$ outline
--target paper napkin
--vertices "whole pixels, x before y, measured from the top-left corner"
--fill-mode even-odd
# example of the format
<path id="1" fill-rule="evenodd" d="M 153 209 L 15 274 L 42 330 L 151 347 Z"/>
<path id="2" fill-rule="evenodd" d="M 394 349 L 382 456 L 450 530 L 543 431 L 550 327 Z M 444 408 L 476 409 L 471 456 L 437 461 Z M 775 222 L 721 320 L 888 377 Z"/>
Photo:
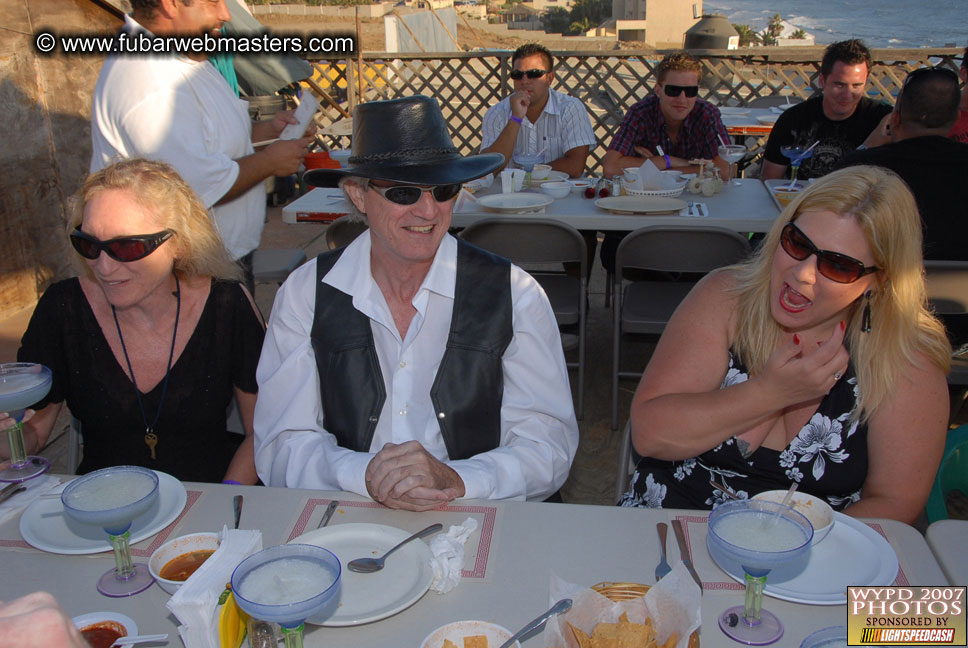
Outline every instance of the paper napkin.
<path id="1" fill-rule="evenodd" d="M 218 550 L 209 558 L 202 565 L 169 600 L 166 605 L 180 622 L 179 633 L 186 648 L 220 648 L 219 619 L 222 607 L 219 603 L 219 599 L 230 580 L 235 567 L 244 559 L 262 549 L 262 533 L 257 530 L 232 530 L 224 526 L 220 536 L 221 543 Z"/>
<path id="2" fill-rule="evenodd" d="M 477 529 L 478 524 L 475 519 L 469 517 L 460 525 L 452 525 L 446 534 L 437 534 L 430 542 L 429 546 L 434 557 L 431 562 L 434 578 L 430 588 L 440 594 L 447 593 L 459 584 L 464 563 L 464 545 L 469 536 Z"/>
<path id="3" fill-rule="evenodd" d="M 60 480 L 56 477 L 49 475 L 30 479 L 20 484 L 27 489 L 14 495 L 0 505 L 0 524 L 18 514 L 42 495 L 51 491 L 58 485 Z M 1 487 L 7 484 L 0 484 Z"/>

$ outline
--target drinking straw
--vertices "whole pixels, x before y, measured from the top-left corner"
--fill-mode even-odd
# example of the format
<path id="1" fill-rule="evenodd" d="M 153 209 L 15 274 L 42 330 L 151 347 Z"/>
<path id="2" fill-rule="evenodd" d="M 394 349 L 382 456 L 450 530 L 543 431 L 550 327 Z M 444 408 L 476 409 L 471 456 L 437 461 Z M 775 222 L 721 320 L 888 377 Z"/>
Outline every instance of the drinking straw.
<path id="1" fill-rule="evenodd" d="M 725 138 L 724 139 L 720 132 L 717 135 L 724 146 L 728 146 L 729 144 Z"/>
<path id="2" fill-rule="evenodd" d="M 791 485 L 786 494 L 781 502 L 781 507 L 788 507 L 798 487 L 798 483 L 794 481 Z M 784 509 L 782 508 L 777 508 L 774 514 L 766 524 L 766 528 L 771 528 L 776 525 Z"/>
<path id="3" fill-rule="evenodd" d="M 801 154 L 791 161 L 791 166 L 797 167 L 799 164 L 810 151 L 819 144 L 819 140 L 817 140 Z M 796 183 L 796 179 L 792 179 L 790 184 L 786 187 L 791 189 L 795 187 Z"/>

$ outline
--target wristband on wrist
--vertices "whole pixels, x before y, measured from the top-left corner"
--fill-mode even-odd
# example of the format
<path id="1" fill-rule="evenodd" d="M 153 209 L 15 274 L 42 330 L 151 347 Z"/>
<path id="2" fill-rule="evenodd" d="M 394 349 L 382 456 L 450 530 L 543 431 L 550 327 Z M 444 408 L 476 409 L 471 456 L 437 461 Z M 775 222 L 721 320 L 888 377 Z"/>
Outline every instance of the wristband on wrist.
<path id="1" fill-rule="evenodd" d="M 670 157 L 668 154 L 663 154 L 666 164 L 666 170 L 671 169 L 672 165 Z"/>
<path id="2" fill-rule="evenodd" d="M 227 479 L 222 481 L 222 484 L 241 485 L 239 481 L 231 480 Z"/>
<path id="3" fill-rule="evenodd" d="M 509 120 L 517 123 L 520 124 L 523 122 L 523 119 L 515 116 L 513 114 L 509 116 Z"/>

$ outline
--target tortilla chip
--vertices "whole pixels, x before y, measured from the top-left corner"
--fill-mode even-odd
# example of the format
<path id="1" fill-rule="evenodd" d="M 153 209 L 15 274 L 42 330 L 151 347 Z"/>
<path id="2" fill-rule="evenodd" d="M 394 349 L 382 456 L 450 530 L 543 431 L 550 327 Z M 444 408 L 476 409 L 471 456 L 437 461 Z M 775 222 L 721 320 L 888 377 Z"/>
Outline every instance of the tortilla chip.
<path id="1" fill-rule="evenodd" d="M 592 648 L 591 638 L 584 632 L 570 623 L 566 621 L 567 626 L 570 628 L 580 648 Z"/>
<path id="2" fill-rule="evenodd" d="M 488 648 L 488 640 L 486 636 L 483 635 L 465 636 L 463 643 L 464 648 Z"/>
<path id="3" fill-rule="evenodd" d="M 675 648 L 677 641 L 677 633 L 672 633 L 664 644 L 657 648 Z"/>
<path id="4" fill-rule="evenodd" d="M 445 639 L 442 648 L 458 648 L 456 644 L 455 644 L 448 639 Z"/>

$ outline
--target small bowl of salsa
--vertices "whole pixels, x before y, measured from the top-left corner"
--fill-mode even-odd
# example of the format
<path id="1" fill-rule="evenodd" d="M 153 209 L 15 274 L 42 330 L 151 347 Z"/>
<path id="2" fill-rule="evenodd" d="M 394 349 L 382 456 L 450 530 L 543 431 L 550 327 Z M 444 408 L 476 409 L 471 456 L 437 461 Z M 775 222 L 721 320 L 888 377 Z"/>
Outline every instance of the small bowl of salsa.
<path id="1" fill-rule="evenodd" d="M 94 648 L 108 648 L 120 637 L 138 635 L 138 625 L 130 618 L 125 615 L 114 612 L 95 612 L 74 617 L 72 621 L 87 643 Z"/>
<path id="2" fill-rule="evenodd" d="M 195 571 L 218 549 L 220 542 L 218 533 L 205 532 L 186 535 L 171 540 L 159 547 L 152 555 L 149 561 L 149 570 L 163 590 L 173 595 Z"/>

